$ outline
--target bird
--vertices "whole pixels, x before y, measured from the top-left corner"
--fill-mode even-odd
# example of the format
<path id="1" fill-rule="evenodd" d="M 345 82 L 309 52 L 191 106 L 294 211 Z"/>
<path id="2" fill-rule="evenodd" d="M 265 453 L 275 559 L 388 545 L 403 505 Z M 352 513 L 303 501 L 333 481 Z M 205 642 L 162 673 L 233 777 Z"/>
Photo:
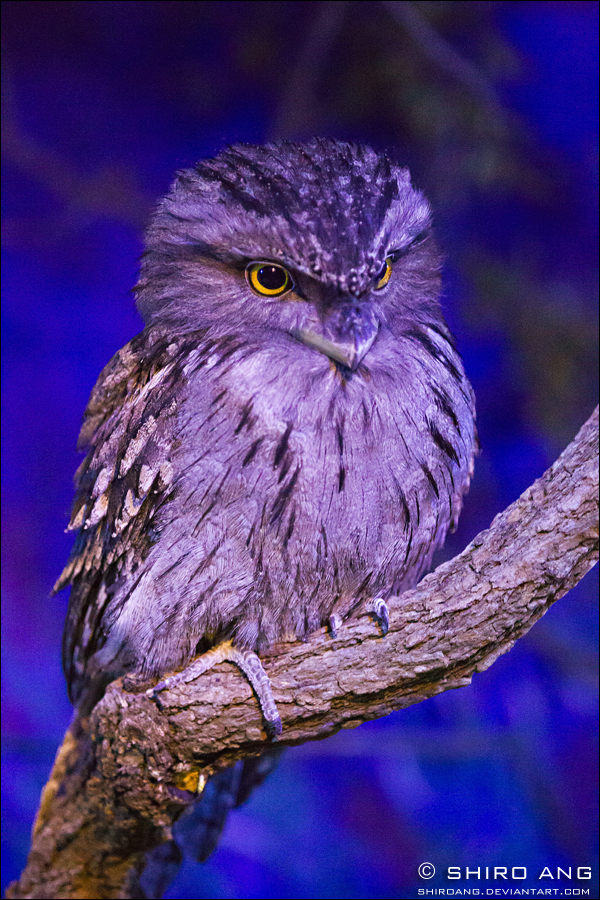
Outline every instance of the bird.
<path id="1" fill-rule="evenodd" d="M 477 453 L 474 395 L 441 307 L 441 256 L 434 239 L 430 204 L 391 154 L 336 139 L 314 138 L 303 142 L 279 141 L 264 145 L 237 144 L 178 173 L 168 193 L 159 203 L 148 227 L 135 294 L 145 327 L 102 370 L 86 408 L 78 448 L 86 454 L 75 476 L 76 494 L 69 528 L 76 532 L 74 548 L 55 590 L 72 585 L 63 639 L 63 664 L 71 699 L 82 715 L 89 713 L 110 682 L 128 672 L 159 680 L 150 695 L 200 675 L 215 662 L 229 658 L 253 683 L 271 737 L 282 727 L 259 655 L 282 639 L 303 639 L 325 625 L 335 634 L 348 618 L 367 608 L 386 632 L 389 603 L 420 580 L 449 530 L 456 526 Z"/>

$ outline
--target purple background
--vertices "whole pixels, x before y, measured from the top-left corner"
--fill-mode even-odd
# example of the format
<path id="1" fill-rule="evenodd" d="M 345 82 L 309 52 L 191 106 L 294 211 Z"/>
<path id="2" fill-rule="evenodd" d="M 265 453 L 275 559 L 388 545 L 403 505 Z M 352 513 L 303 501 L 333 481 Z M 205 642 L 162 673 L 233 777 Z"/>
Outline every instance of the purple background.
<path id="1" fill-rule="evenodd" d="M 83 408 L 99 371 L 113 353 L 142 328 L 129 292 L 135 281 L 142 229 L 155 199 L 165 191 L 175 170 L 238 140 L 260 142 L 272 133 L 294 64 L 324 3 L 4 2 L 3 273 L 3 885 L 18 876 L 26 860 L 31 823 L 56 750 L 71 716 L 58 654 L 67 597 L 48 598 L 73 540 L 65 532 L 78 458 L 75 448 Z M 525 866 L 537 876 L 543 867 L 594 866 L 594 881 L 576 884 L 597 891 L 596 568 L 510 651 L 470 685 L 365 726 L 285 753 L 276 773 L 229 822 L 219 849 L 205 866 L 186 866 L 167 897 L 415 897 L 417 888 L 483 887 L 483 882 L 418 881 L 417 866 L 426 860 L 437 866 Z M 439 235 L 447 253 L 446 309 L 476 391 L 483 453 L 458 531 L 444 552 L 452 556 L 552 463 L 596 403 L 597 127 L 597 3 L 440 3 L 446 37 L 467 60 L 507 72 L 491 52 L 483 60 L 472 15 L 490 16 L 484 24 L 520 62 L 509 76 L 495 78 L 502 108 L 524 144 L 517 158 L 541 175 L 538 181 L 521 168 L 502 183 L 442 191 L 439 184 L 467 150 L 442 136 L 419 143 L 416 125 L 401 135 L 387 114 L 393 97 L 363 112 L 327 106 L 327 88 L 353 50 L 352 17 L 383 17 L 380 3 L 346 5 L 346 23 L 321 70 L 320 113 L 305 112 L 296 130 L 371 142 L 382 147 L 402 143 L 417 183 L 435 200 Z M 358 70 L 367 82 L 378 61 L 365 55 Z M 557 887 L 557 882 L 528 880 L 520 886 Z M 402 31 L 378 23 L 400 43 Z"/>

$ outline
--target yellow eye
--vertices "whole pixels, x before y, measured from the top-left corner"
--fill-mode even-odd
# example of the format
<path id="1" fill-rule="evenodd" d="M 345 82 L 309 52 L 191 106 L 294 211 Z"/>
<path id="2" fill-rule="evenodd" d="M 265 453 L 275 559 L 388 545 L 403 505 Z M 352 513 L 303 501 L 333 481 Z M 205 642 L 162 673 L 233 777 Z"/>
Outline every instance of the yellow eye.
<path id="1" fill-rule="evenodd" d="M 283 267 L 274 263 L 262 262 L 255 262 L 249 264 L 246 268 L 246 277 L 249 284 L 256 293 L 263 296 L 276 297 L 281 295 L 288 291 L 294 286 L 289 272 Z"/>
<path id="2" fill-rule="evenodd" d="M 377 282 L 374 289 L 378 290 L 381 289 L 387 285 L 391 277 L 392 271 L 392 264 L 394 260 L 392 256 L 388 256 L 380 273 L 379 273 Z"/>

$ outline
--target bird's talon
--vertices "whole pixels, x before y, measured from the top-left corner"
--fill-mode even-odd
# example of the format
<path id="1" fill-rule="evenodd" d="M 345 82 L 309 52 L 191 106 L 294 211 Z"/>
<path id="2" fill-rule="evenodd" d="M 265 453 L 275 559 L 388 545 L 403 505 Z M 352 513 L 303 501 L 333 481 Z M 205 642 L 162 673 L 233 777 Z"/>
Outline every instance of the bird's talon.
<path id="1" fill-rule="evenodd" d="M 338 634 L 340 628 L 342 624 L 342 619 L 340 615 L 334 612 L 329 618 L 329 625 L 330 633 L 332 638 L 336 638 Z"/>
<path id="2" fill-rule="evenodd" d="M 367 603 L 366 607 L 368 612 L 374 617 L 382 632 L 382 636 L 385 636 L 389 630 L 389 610 L 386 602 L 381 598 L 374 598 Z"/>
<path id="3" fill-rule="evenodd" d="M 264 726 L 267 737 L 270 741 L 276 741 L 278 735 L 282 733 L 283 728 L 281 719 L 279 716 L 275 719 L 271 720 L 264 720 Z"/>

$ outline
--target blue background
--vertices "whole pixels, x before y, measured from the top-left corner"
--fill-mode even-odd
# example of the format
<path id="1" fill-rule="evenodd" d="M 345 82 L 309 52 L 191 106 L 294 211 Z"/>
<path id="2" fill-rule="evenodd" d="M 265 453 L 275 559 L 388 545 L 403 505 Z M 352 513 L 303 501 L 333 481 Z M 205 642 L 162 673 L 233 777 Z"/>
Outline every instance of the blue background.
<path id="1" fill-rule="evenodd" d="M 333 9 L 328 3 L 296 2 L 4 2 L 3 276 L 3 885 L 21 873 L 38 798 L 71 715 L 58 656 L 67 597 L 48 598 L 72 543 L 66 527 L 78 457 L 75 448 L 82 412 L 98 373 L 112 354 L 142 328 L 131 297 L 143 229 L 153 203 L 168 187 L 174 171 L 237 141 L 261 142 L 278 131 L 292 137 L 313 133 L 403 148 L 415 179 L 433 201 L 438 233 L 448 258 L 444 304 L 476 392 L 482 451 L 460 525 L 441 558 L 452 556 L 551 464 L 595 406 L 597 387 L 597 3 L 541 2 L 416 4 L 445 43 L 486 77 L 481 95 L 443 68 L 438 46 L 425 37 L 422 47 L 378 3 L 342 4 L 330 43 L 311 61 L 315 22 Z M 505 656 L 469 686 L 332 738 L 290 750 L 268 782 L 229 821 L 219 849 L 205 866 L 186 866 L 168 893 L 170 897 L 407 897 L 421 887 L 486 887 L 482 882 L 418 881 L 417 866 L 427 860 L 437 867 L 524 866 L 537 876 L 543 867 L 594 866 L 591 895 L 597 894 L 597 567 Z M 292 88 L 299 82 L 316 94 L 302 105 Z M 421 91 L 415 104 L 401 92 Z"/>

